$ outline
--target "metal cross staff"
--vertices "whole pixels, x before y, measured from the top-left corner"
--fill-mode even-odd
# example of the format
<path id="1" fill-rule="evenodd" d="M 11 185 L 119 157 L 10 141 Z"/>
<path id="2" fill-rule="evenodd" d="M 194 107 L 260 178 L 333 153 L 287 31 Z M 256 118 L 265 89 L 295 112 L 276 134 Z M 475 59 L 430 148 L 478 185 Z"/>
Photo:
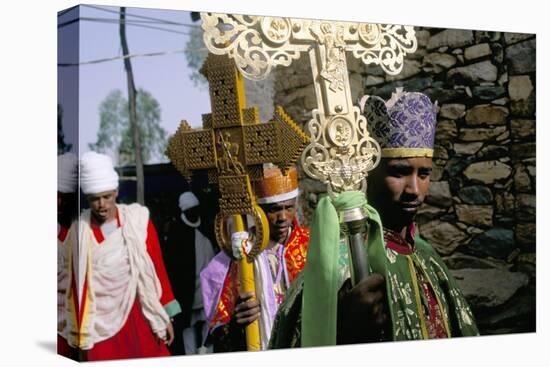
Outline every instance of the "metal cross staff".
<path id="1" fill-rule="evenodd" d="M 302 166 L 307 175 L 326 184 L 329 193 L 353 190 L 366 190 L 366 178 L 369 171 L 376 167 L 380 159 L 380 148 L 377 142 L 368 135 L 366 118 L 361 115 L 359 107 L 353 106 L 346 62 L 346 52 L 350 52 L 364 63 L 379 65 L 386 73 L 394 75 L 402 71 L 404 55 L 415 51 L 418 47 L 413 26 L 388 25 L 272 17 L 201 13 L 204 42 L 211 53 L 220 55 L 225 54 L 234 59 L 237 66 L 244 76 L 254 80 L 260 80 L 266 77 L 274 66 L 288 66 L 304 52 L 309 54 L 318 107 L 312 111 L 313 118 L 307 123 L 311 138 L 310 143 L 303 152 L 301 158 Z M 349 239 L 353 262 L 366 258 L 362 244 L 363 236 L 357 230 L 361 231 L 361 226 L 350 225 L 360 223 L 365 215 L 359 212 L 341 213 L 344 222 L 348 224 L 351 235 Z M 353 264 L 355 279 L 359 280 L 368 273 L 368 263 Z"/>
<path id="2" fill-rule="evenodd" d="M 258 112 L 255 107 L 245 108 L 244 82 L 235 65 L 228 57 L 210 54 L 205 62 L 201 71 L 208 79 L 212 113 L 203 115 L 203 129 L 192 129 L 186 121 L 182 121 L 176 133 L 169 140 L 167 155 L 178 170 L 189 182 L 193 170 L 208 170 L 209 182 L 219 184 L 220 197 L 219 201 L 220 211 L 215 220 L 216 239 L 222 248 L 233 258 L 231 242 L 227 237 L 227 219 L 232 217 L 236 232 L 245 231 L 242 216 L 248 214 L 254 218 L 256 225 L 256 241 L 253 247 L 240 255 L 239 262 L 239 270 L 241 281 L 241 289 L 245 292 L 254 292 L 253 260 L 267 245 L 269 238 L 269 227 L 264 213 L 257 204 L 251 189 L 250 179 L 261 179 L 263 175 L 263 163 L 271 162 L 278 165 L 284 175 L 297 159 L 309 139 L 284 111 L 281 107 L 277 108 L 273 119 L 268 123 L 259 123 Z M 260 350 L 260 342 L 258 320 L 246 327 L 247 350 Z"/>

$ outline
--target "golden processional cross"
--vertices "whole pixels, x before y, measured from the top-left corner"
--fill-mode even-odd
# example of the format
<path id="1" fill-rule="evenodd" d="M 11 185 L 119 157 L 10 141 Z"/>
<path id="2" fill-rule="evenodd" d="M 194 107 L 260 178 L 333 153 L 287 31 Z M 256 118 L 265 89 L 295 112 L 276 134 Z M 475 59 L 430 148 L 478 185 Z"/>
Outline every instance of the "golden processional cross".
<path id="1" fill-rule="evenodd" d="M 405 54 L 416 51 L 417 45 L 414 28 L 409 26 L 299 19 L 280 17 L 254 16 L 211 13 L 201 13 L 204 42 L 211 53 L 230 56 L 245 77 L 255 80 L 260 80 L 266 77 L 274 66 L 288 66 L 304 52 L 309 54 L 317 104 L 317 108 L 312 111 L 312 119 L 307 123 L 311 138 L 301 157 L 302 168 L 307 175 L 326 184 L 328 193 L 356 190 L 366 191 L 366 178 L 369 171 L 376 167 L 380 159 L 381 153 L 378 143 L 368 135 L 366 119 L 352 102 L 346 59 L 346 51 L 366 64 L 379 65 L 386 73 L 396 75 L 402 70 Z M 362 225 L 366 214 L 354 209 L 340 214 L 349 229 L 349 243 L 354 275 L 352 279 L 361 279 L 368 274 L 368 265 L 363 244 Z"/>
<path id="2" fill-rule="evenodd" d="M 266 216 L 257 204 L 251 189 L 251 180 L 263 178 L 263 163 L 271 162 L 279 166 L 284 175 L 295 162 L 309 139 L 284 111 L 281 107 L 277 108 L 273 119 L 267 123 L 259 123 L 258 111 L 255 107 L 245 108 L 244 82 L 233 61 L 226 56 L 209 54 L 201 70 L 208 81 L 212 109 L 212 113 L 203 115 L 203 129 L 192 129 L 186 121 L 182 121 L 176 133 L 169 140 L 167 155 L 181 174 L 189 181 L 193 170 L 208 170 L 209 183 L 218 183 L 220 195 L 219 202 L 220 211 L 215 220 L 215 232 L 218 243 L 230 256 L 234 257 L 231 241 L 227 236 L 227 219 L 232 217 L 235 231 L 245 231 L 242 215 L 251 215 L 256 223 L 256 240 L 253 247 L 244 251 L 239 259 L 239 270 L 241 281 L 241 289 L 245 292 L 254 292 L 253 260 L 267 245 L 269 238 L 269 228 Z M 258 320 L 246 328 L 248 350 L 260 350 Z"/>
<path id="3" fill-rule="evenodd" d="M 394 75 L 401 71 L 405 54 L 416 51 L 417 43 L 413 26 L 388 25 L 275 17 L 235 15 L 212 13 L 201 13 L 204 42 L 211 53 L 230 56 L 244 76 L 253 80 L 262 80 L 277 66 L 288 66 L 306 51 L 309 55 L 318 107 L 312 111 L 313 119 L 307 124 L 311 137 L 310 143 L 302 153 L 301 164 L 308 176 L 327 184 L 329 192 L 365 189 L 367 172 L 376 166 L 380 157 L 380 146 L 368 135 L 366 119 L 361 115 L 359 107 L 353 106 L 346 62 L 346 51 L 366 64 L 379 65 L 386 73 Z"/>

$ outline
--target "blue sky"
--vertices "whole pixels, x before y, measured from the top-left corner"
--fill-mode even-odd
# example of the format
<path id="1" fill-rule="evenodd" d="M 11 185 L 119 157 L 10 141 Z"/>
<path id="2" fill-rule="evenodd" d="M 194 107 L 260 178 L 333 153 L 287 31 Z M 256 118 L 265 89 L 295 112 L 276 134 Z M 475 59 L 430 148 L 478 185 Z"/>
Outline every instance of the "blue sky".
<path id="1" fill-rule="evenodd" d="M 142 88 L 150 92 L 159 102 L 161 109 L 161 125 L 170 136 L 176 131 L 181 119 L 186 119 L 193 127 L 198 127 L 202 124 L 201 115 L 210 112 L 210 103 L 207 88 L 196 88 L 189 77 L 191 72 L 188 68 L 185 55 L 181 52 L 157 56 L 131 58 L 136 88 Z M 122 58 L 111 61 L 91 64 L 84 64 L 79 67 L 79 134 L 70 131 L 64 135 L 75 146 L 80 145 L 80 154 L 88 150 L 88 144 L 95 142 L 99 124 L 99 104 L 113 89 L 119 89 L 127 96 L 127 81 Z M 75 35 L 76 27 L 79 27 L 80 48 L 79 53 L 80 63 L 122 55 L 119 33 L 118 14 L 119 8 L 106 6 L 94 7 L 84 5 L 79 8 L 81 21 L 58 29 L 59 44 L 69 41 Z M 153 29 L 127 25 L 127 38 L 130 54 L 143 54 L 155 52 L 170 52 L 184 49 L 188 38 L 189 27 L 159 24 L 143 23 L 152 26 L 176 31 L 182 33 L 175 33 Z M 147 21 L 147 19 L 131 16 L 136 15 L 199 26 L 200 22 L 192 23 L 189 12 L 178 10 L 162 10 L 139 8 L 126 8 L 127 20 Z M 58 94 L 58 100 L 63 105 L 65 121 L 73 120 L 76 113 L 74 94 L 61 90 Z M 75 76 L 76 67 L 58 67 L 59 80 L 66 83 Z M 58 62 L 74 62 L 68 53 L 71 49 L 66 49 L 58 53 Z M 79 144 L 75 144 L 74 139 L 79 135 Z M 106 22 L 107 18 L 117 22 Z M 65 19 L 72 14 L 64 14 Z M 81 18 L 93 18 L 88 21 Z"/>

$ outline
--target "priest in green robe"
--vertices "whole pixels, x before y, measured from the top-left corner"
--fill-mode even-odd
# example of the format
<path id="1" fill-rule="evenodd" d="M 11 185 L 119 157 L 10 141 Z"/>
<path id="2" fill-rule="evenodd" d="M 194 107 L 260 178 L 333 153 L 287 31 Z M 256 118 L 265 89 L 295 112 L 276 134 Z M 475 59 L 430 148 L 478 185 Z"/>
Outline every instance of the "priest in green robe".
<path id="1" fill-rule="evenodd" d="M 437 108 L 426 95 L 419 93 L 406 93 L 398 89 L 387 102 L 373 95 L 362 99 L 363 113 L 367 119 L 371 136 L 380 143 L 382 158 L 380 163 L 369 175 L 367 192 L 370 205 L 362 192 L 346 192 L 321 198 L 313 218 L 307 263 L 305 269 L 288 292 L 277 314 L 270 343 L 270 348 L 282 348 L 306 346 L 321 346 L 382 341 L 429 339 L 479 335 L 472 312 L 458 285 L 442 260 L 432 247 L 419 236 L 414 220 L 416 212 L 425 199 L 430 183 Z M 354 284 L 350 281 L 350 260 L 347 247 L 341 237 L 337 213 L 351 207 L 362 207 L 368 214 L 365 242 L 370 274 Z"/>

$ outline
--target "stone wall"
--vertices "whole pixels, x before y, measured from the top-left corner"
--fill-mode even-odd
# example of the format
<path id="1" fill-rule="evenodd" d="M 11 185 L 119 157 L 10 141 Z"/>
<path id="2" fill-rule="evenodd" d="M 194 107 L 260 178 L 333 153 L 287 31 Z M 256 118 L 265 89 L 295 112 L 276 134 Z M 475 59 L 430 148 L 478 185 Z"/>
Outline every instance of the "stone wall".
<path id="1" fill-rule="evenodd" d="M 535 36 L 530 34 L 426 28 L 417 27 L 418 51 L 406 57 L 403 70 L 398 76 L 388 76 L 377 66 L 365 66 L 348 53 L 348 63 L 353 99 L 367 93 L 388 99 L 397 86 L 402 86 L 408 91 L 422 91 L 438 102 L 439 108 L 432 180 L 429 195 L 417 218 L 421 233 L 444 258 L 459 282 L 472 306 L 482 334 L 535 331 L 535 265 L 536 261 L 535 194 L 536 190 L 535 125 L 535 99 L 536 83 Z M 305 125 L 311 117 L 311 111 L 316 105 L 309 60 L 303 56 L 289 68 L 277 68 L 275 76 L 275 103 L 283 106 L 294 119 Z M 300 215 L 303 222 L 309 223 L 319 193 L 326 189 L 321 185 L 303 176 Z"/>

